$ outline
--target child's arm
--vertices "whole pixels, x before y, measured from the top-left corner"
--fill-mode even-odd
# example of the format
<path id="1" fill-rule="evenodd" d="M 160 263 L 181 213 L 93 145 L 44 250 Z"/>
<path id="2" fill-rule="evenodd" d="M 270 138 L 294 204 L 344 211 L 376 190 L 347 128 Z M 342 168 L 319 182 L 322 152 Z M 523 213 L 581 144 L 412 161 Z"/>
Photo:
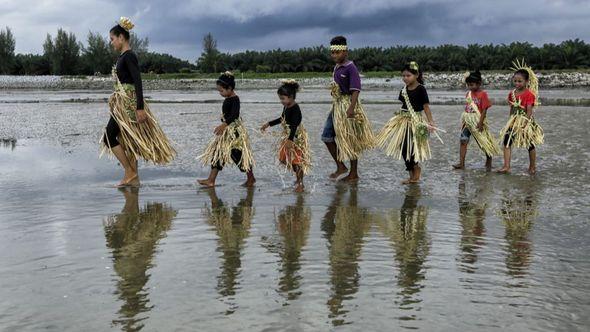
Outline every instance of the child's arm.
<path id="1" fill-rule="evenodd" d="M 351 95 L 351 103 L 347 111 L 347 115 L 349 118 L 353 118 L 354 116 L 354 110 L 358 101 L 359 96 L 360 92 L 359 90 L 352 90 Z"/>
<path id="2" fill-rule="evenodd" d="M 428 103 L 423 105 L 424 111 L 426 115 L 428 122 L 428 124 L 431 126 L 427 129 L 432 132 L 434 129 L 435 125 L 430 108 Z"/>
<path id="3" fill-rule="evenodd" d="M 277 125 L 281 123 L 281 117 L 280 117 L 276 119 L 263 124 L 260 130 L 264 132 L 268 127 L 271 127 Z"/>
<path id="4" fill-rule="evenodd" d="M 529 119 L 531 119 L 533 115 L 533 105 L 527 105 L 526 108 L 526 114 Z"/>
<path id="5" fill-rule="evenodd" d="M 480 131 L 482 131 L 484 127 L 484 123 L 487 113 L 488 108 L 484 108 L 483 110 L 480 110 L 480 118 L 479 122 L 477 126 L 477 129 Z"/>

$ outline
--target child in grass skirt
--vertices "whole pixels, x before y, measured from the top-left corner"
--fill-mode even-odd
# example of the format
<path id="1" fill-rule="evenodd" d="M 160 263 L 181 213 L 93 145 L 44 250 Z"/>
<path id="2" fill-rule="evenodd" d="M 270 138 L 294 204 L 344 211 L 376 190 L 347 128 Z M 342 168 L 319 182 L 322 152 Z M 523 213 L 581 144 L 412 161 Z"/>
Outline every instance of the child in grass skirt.
<path id="1" fill-rule="evenodd" d="M 254 162 L 252 151 L 247 131 L 240 117 L 240 101 L 238 96 L 235 92 L 235 80 L 233 74 L 229 72 L 224 72 L 217 81 L 217 88 L 221 96 L 225 98 L 222 108 L 222 113 L 221 124 L 214 129 L 214 136 L 206 148 L 204 153 L 197 158 L 202 161 L 204 165 L 211 165 L 211 170 L 207 179 L 198 180 L 198 183 L 206 187 L 211 187 L 215 186 L 216 177 L 223 167 L 229 163 L 233 163 L 238 166 L 241 171 L 247 173 L 247 179 L 243 186 L 252 187 L 256 181 L 252 169 Z"/>
<path id="2" fill-rule="evenodd" d="M 307 133 L 302 123 L 302 114 L 299 105 L 295 102 L 296 94 L 299 89 L 299 84 L 293 80 L 287 80 L 278 88 L 277 93 L 284 108 L 280 117 L 263 125 L 260 130 L 264 131 L 269 127 L 281 124 L 283 128 L 283 132 L 277 146 L 277 152 L 279 161 L 289 170 L 293 171 L 296 176 L 295 191 L 300 192 L 304 191 L 303 178 L 311 169 L 311 156 Z"/>
<path id="3" fill-rule="evenodd" d="M 509 173 L 511 169 L 510 165 L 512 148 L 513 146 L 519 148 L 527 148 L 529 153 L 529 167 L 528 172 L 533 176 L 536 172 L 536 147 L 543 144 L 544 138 L 543 130 L 534 117 L 534 112 L 539 104 L 538 99 L 538 79 L 531 67 L 527 66 L 524 62 L 516 61 L 512 69 L 515 70 L 513 77 L 513 81 L 515 89 L 510 92 L 508 97 L 508 101 L 510 105 L 510 116 L 508 121 L 500 133 L 500 138 L 503 146 L 504 164 L 498 173 Z"/>
<path id="4" fill-rule="evenodd" d="M 406 184 L 419 182 L 421 175 L 421 168 L 418 163 L 429 159 L 431 155 L 429 143 L 429 132 L 433 132 L 435 128 L 430 109 L 428 95 L 423 83 L 422 73 L 419 69 L 418 64 L 412 61 L 404 66 L 402 73 L 405 86 L 399 94 L 399 99 L 402 103 L 402 108 L 386 124 L 377 137 L 377 146 L 385 150 L 386 155 L 399 159 L 404 159 L 409 178 L 401 183 Z M 426 114 L 426 120 L 421 114 Z"/>
<path id="5" fill-rule="evenodd" d="M 465 82 L 469 90 L 466 96 L 466 102 L 465 111 L 462 112 L 461 121 L 460 152 L 460 159 L 459 163 L 452 166 L 456 169 L 464 169 L 467 146 L 472 136 L 480 149 L 486 157 L 486 170 L 490 172 L 492 165 L 492 156 L 500 154 L 497 143 L 489 130 L 486 116 L 488 110 L 492 105 L 488 97 L 487 92 L 481 89 L 482 79 L 480 71 L 474 71 L 466 74 Z"/>

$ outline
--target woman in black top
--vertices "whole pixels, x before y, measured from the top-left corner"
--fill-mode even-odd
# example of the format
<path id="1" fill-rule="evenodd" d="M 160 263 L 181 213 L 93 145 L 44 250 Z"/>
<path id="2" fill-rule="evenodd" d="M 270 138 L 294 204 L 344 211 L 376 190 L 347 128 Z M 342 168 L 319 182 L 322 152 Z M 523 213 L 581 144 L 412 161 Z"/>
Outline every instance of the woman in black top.
<path id="1" fill-rule="evenodd" d="M 302 115 L 299 106 L 295 101 L 296 93 L 299 89 L 299 84 L 293 80 L 289 80 L 282 83 L 277 92 L 281 102 L 284 108 L 281 117 L 266 123 L 260 128 L 264 132 L 268 127 L 282 124 L 284 131 L 278 146 L 278 150 L 279 161 L 296 174 L 295 192 L 300 192 L 304 191 L 303 176 L 309 172 L 311 164 L 307 132 L 305 130 L 302 124 Z"/>
<path id="2" fill-rule="evenodd" d="M 235 92 L 235 80 L 232 72 L 225 72 L 219 78 L 216 83 L 220 95 L 225 98 L 222 107 L 222 111 L 221 124 L 214 129 L 215 135 L 206 148 L 205 152 L 198 157 L 205 165 L 211 165 L 211 170 L 207 179 L 202 179 L 198 180 L 199 184 L 206 187 L 214 187 L 218 173 L 220 172 L 227 163 L 232 162 L 239 167 L 240 171 L 247 173 L 247 179 L 243 186 L 248 187 L 253 187 L 256 181 L 252 169 L 254 162 L 253 156 L 247 132 L 240 117 L 240 102 L 239 98 Z"/>
<path id="3" fill-rule="evenodd" d="M 176 153 L 144 101 L 140 71 L 137 57 L 129 45 L 129 30 L 133 28 L 133 24 L 126 18 L 121 18 L 119 24 L 112 28 L 110 32 L 111 44 L 116 51 L 120 52 L 113 74 L 116 81 L 115 91 L 109 99 L 110 112 L 111 116 L 102 139 L 103 151 L 114 154 L 125 171 L 125 175 L 117 187 L 132 186 L 139 186 L 139 180 L 137 162 L 139 158 L 159 164 L 165 164 L 174 159 Z"/>

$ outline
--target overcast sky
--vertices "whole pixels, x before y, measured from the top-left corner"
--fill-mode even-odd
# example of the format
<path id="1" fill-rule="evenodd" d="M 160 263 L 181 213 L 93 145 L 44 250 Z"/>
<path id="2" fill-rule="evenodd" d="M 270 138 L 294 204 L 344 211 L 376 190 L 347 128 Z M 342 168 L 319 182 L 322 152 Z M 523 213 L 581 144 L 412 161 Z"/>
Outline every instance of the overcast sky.
<path id="1" fill-rule="evenodd" d="M 194 62 L 202 50 L 201 42 L 204 34 L 211 32 L 217 40 L 219 49 L 225 52 L 234 52 L 249 49 L 263 50 L 276 48 L 289 49 L 328 43 L 331 37 L 338 34 L 347 36 L 352 47 L 370 46 L 459 44 L 480 43 L 509 43 L 513 41 L 528 41 L 539 45 L 545 43 L 577 38 L 590 41 L 590 0 L 470 0 L 359 0 L 355 1 L 281 0 L 256 1 L 217 0 L 167 1 L 151 0 L 133 1 L 117 0 L 92 1 L 86 0 L 0 0 L 0 27 L 9 26 L 15 34 L 17 53 L 41 53 L 43 40 L 48 32 L 54 35 L 59 26 L 74 33 L 84 42 L 88 31 L 102 32 L 105 36 L 120 16 L 130 16 L 136 25 L 135 32 L 150 39 L 150 50 L 167 53 Z"/>

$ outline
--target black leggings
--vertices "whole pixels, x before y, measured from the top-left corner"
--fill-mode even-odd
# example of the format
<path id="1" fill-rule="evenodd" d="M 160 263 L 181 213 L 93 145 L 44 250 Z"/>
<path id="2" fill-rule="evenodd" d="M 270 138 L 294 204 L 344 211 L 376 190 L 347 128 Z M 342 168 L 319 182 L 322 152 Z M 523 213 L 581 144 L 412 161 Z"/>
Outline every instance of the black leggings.
<path id="1" fill-rule="evenodd" d="M 241 163 L 242 155 L 242 151 L 237 149 L 232 149 L 231 152 L 231 158 L 234 162 L 239 168 L 241 172 L 247 171 L 243 169 Z M 216 165 L 212 165 L 211 169 L 216 169 L 220 171 L 222 170 L 224 165 L 222 165 L 220 161 Z"/>
<path id="2" fill-rule="evenodd" d="M 402 156 L 404 160 L 407 172 L 408 171 L 413 171 L 416 165 L 417 167 L 418 163 L 419 162 L 415 162 L 414 155 L 413 153 L 409 158 L 410 159 L 407 158 L 408 154 L 408 143 L 405 139 L 402 148 Z M 410 132 L 409 134 L 410 130 L 409 127 L 406 132 L 406 137 L 412 137 L 411 133 Z"/>
<path id="3" fill-rule="evenodd" d="M 512 138 L 511 140 L 512 133 L 510 131 L 506 133 L 504 137 L 503 142 L 504 147 L 511 147 L 513 142 Z M 535 146 L 532 143 L 527 150 L 530 152 L 534 150 L 535 150 Z"/>
<path id="4" fill-rule="evenodd" d="M 118 137 L 120 133 L 120 129 L 118 124 L 112 116 L 111 116 L 109 121 L 106 127 L 106 132 L 103 138 L 104 143 L 111 149 L 119 145 Z"/>

